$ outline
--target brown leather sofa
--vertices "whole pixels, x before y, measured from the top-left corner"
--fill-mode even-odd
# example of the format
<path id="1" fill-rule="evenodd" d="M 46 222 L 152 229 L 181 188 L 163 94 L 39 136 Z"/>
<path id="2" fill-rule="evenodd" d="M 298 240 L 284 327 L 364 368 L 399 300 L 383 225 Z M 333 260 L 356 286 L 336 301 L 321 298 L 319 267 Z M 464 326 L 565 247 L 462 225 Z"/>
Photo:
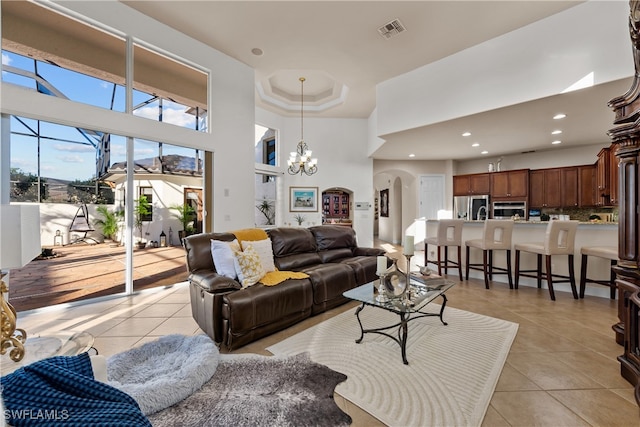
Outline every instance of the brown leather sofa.
<path id="1" fill-rule="evenodd" d="M 265 286 L 259 283 L 244 289 L 237 281 L 216 273 L 211 253 L 211 239 L 231 241 L 236 237 L 233 233 L 206 233 L 185 237 L 184 242 L 189 277 L 192 314 L 200 328 L 216 342 L 233 349 L 288 327 L 308 317 L 345 303 L 347 299 L 342 296 L 345 290 L 376 280 L 377 256 L 386 254 L 382 249 L 358 247 L 354 230 L 348 227 L 324 225 L 308 228 L 281 227 L 269 230 L 268 234 L 272 242 L 275 267 L 282 271 L 295 271 L 308 273 L 309 279 L 289 279 L 275 286 Z"/>

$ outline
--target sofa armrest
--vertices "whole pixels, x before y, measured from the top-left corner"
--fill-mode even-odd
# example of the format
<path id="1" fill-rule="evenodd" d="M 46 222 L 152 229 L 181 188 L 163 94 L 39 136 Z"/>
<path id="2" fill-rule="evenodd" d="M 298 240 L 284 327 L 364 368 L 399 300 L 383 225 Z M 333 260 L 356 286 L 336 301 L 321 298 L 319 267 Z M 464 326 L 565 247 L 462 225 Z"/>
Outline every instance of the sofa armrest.
<path id="1" fill-rule="evenodd" d="M 355 248 L 354 249 L 354 256 L 382 256 L 386 254 L 386 252 L 384 249 L 376 248 L 371 248 L 357 247 Z"/>
<path id="2" fill-rule="evenodd" d="M 225 292 L 242 289 L 241 283 L 222 275 L 220 275 L 213 271 L 200 271 L 190 275 L 189 280 L 191 283 L 200 287 L 207 292 L 217 293 L 220 292 Z"/>

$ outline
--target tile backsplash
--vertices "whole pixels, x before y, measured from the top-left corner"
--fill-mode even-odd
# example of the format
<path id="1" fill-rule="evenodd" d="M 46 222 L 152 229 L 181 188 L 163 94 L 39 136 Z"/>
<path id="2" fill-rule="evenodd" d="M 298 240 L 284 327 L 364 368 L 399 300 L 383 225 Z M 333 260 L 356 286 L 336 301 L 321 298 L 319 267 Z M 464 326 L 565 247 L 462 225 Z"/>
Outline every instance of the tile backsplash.
<path id="1" fill-rule="evenodd" d="M 569 215 L 570 219 L 585 222 L 589 221 L 591 215 L 596 215 L 600 216 L 601 221 L 608 222 L 617 222 L 618 214 L 618 207 L 594 207 L 592 208 L 561 208 L 555 209 L 551 208 L 541 209 L 541 213 L 551 215 L 556 214 Z"/>

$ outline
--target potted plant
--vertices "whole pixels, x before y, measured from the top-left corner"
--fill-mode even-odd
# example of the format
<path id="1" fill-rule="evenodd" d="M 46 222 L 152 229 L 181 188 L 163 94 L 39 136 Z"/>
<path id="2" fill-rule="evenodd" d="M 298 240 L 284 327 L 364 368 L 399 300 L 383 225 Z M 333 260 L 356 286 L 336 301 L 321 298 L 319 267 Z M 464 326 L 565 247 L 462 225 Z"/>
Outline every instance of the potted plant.
<path id="1" fill-rule="evenodd" d="M 196 212 L 194 208 L 187 204 L 181 205 L 174 205 L 168 208 L 177 212 L 171 214 L 179 220 L 182 225 L 183 229 L 178 232 L 179 238 L 181 242 L 184 237 L 193 233 L 194 229 L 192 223 L 195 218 Z"/>
<path id="2" fill-rule="evenodd" d="M 145 220 L 151 213 L 151 206 L 146 196 L 142 194 L 136 202 L 134 209 L 134 214 L 135 226 L 138 230 L 139 234 L 139 239 L 137 244 L 140 249 L 144 248 L 146 244 L 143 241 L 143 224 Z"/>
<path id="3" fill-rule="evenodd" d="M 95 220 L 94 224 L 99 227 L 106 241 L 117 241 L 117 235 L 119 228 L 119 222 L 123 215 L 123 210 L 110 211 L 106 206 L 98 206 L 95 211 L 102 217 Z"/>
<path id="4" fill-rule="evenodd" d="M 294 216 L 294 220 L 297 222 L 299 226 L 302 226 L 304 222 L 306 219 L 303 215 L 299 214 L 298 214 Z"/>

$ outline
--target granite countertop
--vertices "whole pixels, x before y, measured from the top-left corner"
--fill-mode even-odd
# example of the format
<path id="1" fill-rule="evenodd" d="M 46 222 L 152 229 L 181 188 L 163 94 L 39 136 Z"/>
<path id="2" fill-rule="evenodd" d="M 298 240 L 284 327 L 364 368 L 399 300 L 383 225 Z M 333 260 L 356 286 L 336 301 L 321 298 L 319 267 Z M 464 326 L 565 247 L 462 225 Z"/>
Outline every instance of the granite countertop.
<path id="1" fill-rule="evenodd" d="M 616 226 L 619 224 L 616 222 L 594 221 L 580 221 L 578 225 L 586 225 L 601 226 L 605 225 L 610 226 Z M 548 224 L 549 221 L 539 221 L 519 220 L 515 220 L 514 223 L 517 224 Z M 484 220 L 465 220 L 465 223 L 474 224 L 480 224 L 484 223 Z M 427 220 L 430 221 L 438 221 L 436 220 Z"/>

